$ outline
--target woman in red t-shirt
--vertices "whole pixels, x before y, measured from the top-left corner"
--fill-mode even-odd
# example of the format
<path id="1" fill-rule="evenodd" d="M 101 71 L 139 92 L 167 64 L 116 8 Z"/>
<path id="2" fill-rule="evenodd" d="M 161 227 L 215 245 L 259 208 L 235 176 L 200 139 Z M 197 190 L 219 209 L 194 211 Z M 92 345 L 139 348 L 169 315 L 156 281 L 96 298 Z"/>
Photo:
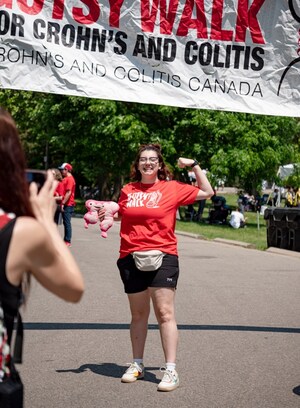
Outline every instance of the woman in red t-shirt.
<path id="1" fill-rule="evenodd" d="M 122 189 L 119 201 L 121 221 L 120 236 L 121 236 L 120 257 L 117 263 L 124 286 L 125 291 L 128 296 L 131 313 L 131 322 L 130 329 L 133 357 L 132 362 L 122 377 L 122 382 L 132 382 L 144 377 L 143 357 L 147 331 L 151 300 L 159 326 L 166 367 L 162 381 L 158 385 L 158 391 L 171 391 L 178 387 L 179 379 L 176 370 L 176 357 L 178 334 L 174 311 L 174 300 L 179 272 L 177 248 L 177 242 L 175 234 L 176 213 L 179 206 L 191 204 L 198 200 L 209 199 L 213 194 L 213 189 L 197 161 L 185 158 L 180 158 L 177 163 L 180 168 L 191 167 L 197 180 L 197 184 L 200 188 L 173 180 L 169 181 L 170 174 L 164 162 L 159 145 L 155 144 L 141 145 L 132 168 L 132 178 L 134 182 L 128 184 Z M 136 251 L 154 251 L 157 256 L 153 261 L 155 270 L 140 270 L 141 266 L 135 263 Z M 98 212 L 100 220 L 104 215 L 106 210 L 102 210 Z"/>
<path id="2" fill-rule="evenodd" d="M 57 204 L 57 207 L 54 216 L 54 220 L 56 224 L 60 224 L 62 223 L 61 206 L 62 199 L 64 195 L 64 188 L 62 180 L 63 180 L 60 170 L 53 168 L 52 171 L 54 178 L 54 179 L 58 181 L 58 184 L 56 189 L 54 193 L 54 197 Z"/>

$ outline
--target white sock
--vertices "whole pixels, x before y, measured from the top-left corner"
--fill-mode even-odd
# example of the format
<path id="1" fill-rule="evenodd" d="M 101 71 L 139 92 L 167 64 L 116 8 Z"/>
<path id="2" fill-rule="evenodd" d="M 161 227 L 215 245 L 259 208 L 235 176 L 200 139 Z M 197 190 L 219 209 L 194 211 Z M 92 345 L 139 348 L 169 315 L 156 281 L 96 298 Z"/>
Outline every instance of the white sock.
<path id="1" fill-rule="evenodd" d="M 139 365 L 143 364 L 143 359 L 133 359 L 133 362 L 137 363 Z"/>
<path id="2" fill-rule="evenodd" d="M 176 363 L 168 363 L 167 361 L 166 366 L 166 370 L 171 371 L 171 372 L 175 371 L 176 365 Z"/>

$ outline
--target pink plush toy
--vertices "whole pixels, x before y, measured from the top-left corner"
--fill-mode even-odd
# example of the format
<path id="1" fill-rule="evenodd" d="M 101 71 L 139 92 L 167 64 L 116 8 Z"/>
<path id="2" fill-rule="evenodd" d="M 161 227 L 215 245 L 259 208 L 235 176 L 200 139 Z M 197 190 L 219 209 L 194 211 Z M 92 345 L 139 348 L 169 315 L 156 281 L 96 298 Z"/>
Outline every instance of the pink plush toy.
<path id="1" fill-rule="evenodd" d="M 116 202 L 110 201 L 104 201 L 88 200 L 84 203 L 88 211 L 84 216 L 85 224 L 85 228 L 88 228 L 88 224 L 95 224 L 99 221 L 98 216 L 98 210 L 104 207 L 106 211 L 104 220 L 100 222 L 101 237 L 107 238 L 107 233 L 108 229 L 112 227 L 114 220 L 114 215 L 119 211 L 119 206 Z"/>

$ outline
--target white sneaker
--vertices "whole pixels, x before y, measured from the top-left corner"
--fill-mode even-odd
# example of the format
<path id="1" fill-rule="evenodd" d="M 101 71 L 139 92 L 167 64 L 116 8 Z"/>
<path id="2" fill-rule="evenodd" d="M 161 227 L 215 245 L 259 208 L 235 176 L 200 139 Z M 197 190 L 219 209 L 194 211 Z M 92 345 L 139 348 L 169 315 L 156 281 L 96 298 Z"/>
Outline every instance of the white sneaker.
<path id="1" fill-rule="evenodd" d="M 157 391 L 171 391 L 175 389 L 179 386 L 179 378 L 178 373 L 174 370 L 175 371 L 170 371 L 162 367 L 160 371 L 164 371 L 164 375 L 161 381 L 158 385 L 157 389 L 159 390 Z"/>
<path id="2" fill-rule="evenodd" d="M 136 380 L 144 378 L 144 365 L 141 363 L 139 364 L 135 362 L 132 362 L 129 366 L 129 367 L 123 375 L 121 379 L 122 382 L 127 383 L 135 382 Z"/>

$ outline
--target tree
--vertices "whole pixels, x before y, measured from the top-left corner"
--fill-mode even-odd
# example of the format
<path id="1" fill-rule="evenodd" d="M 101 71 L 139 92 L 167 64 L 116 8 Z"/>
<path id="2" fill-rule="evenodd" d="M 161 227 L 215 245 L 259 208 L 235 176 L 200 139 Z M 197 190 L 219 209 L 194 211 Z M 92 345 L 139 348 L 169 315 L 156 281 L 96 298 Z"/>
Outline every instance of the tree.
<path id="1" fill-rule="evenodd" d="M 250 192 L 259 192 L 262 180 L 274 180 L 279 166 L 291 162 L 299 162 L 299 147 L 300 121 L 293 118 L 278 117 L 182 108 L 165 106 L 130 103 L 21 91 L 1 90 L 0 95 L 0 104 L 6 106 L 17 122 L 27 156 L 29 167 L 39 168 L 48 167 L 57 167 L 60 163 L 71 161 L 73 166 L 78 184 L 99 187 L 101 199 L 117 199 L 122 185 L 129 180 L 130 166 L 141 143 L 157 142 L 161 144 L 164 157 L 175 177 L 181 177 L 183 172 L 176 167 L 178 157 L 183 156 L 196 158 L 203 168 L 207 168 L 215 178 L 226 179 L 227 183 Z"/>
<path id="2" fill-rule="evenodd" d="M 279 166 L 291 162 L 299 153 L 299 146 L 292 143 L 294 139 L 300 131 L 299 121 L 289 118 L 281 117 L 259 116 L 247 114 L 233 114 L 226 115 L 227 123 L 225 124 L 226 132 L 221 131 L 223 138 L 223 142 L 212 157 L 211 164 L 211 171 L 219 176 L 225 176 L 231 185 L 241 188 L 250 193 L 260 192 L 263 180 L 275 181 Z"/>

